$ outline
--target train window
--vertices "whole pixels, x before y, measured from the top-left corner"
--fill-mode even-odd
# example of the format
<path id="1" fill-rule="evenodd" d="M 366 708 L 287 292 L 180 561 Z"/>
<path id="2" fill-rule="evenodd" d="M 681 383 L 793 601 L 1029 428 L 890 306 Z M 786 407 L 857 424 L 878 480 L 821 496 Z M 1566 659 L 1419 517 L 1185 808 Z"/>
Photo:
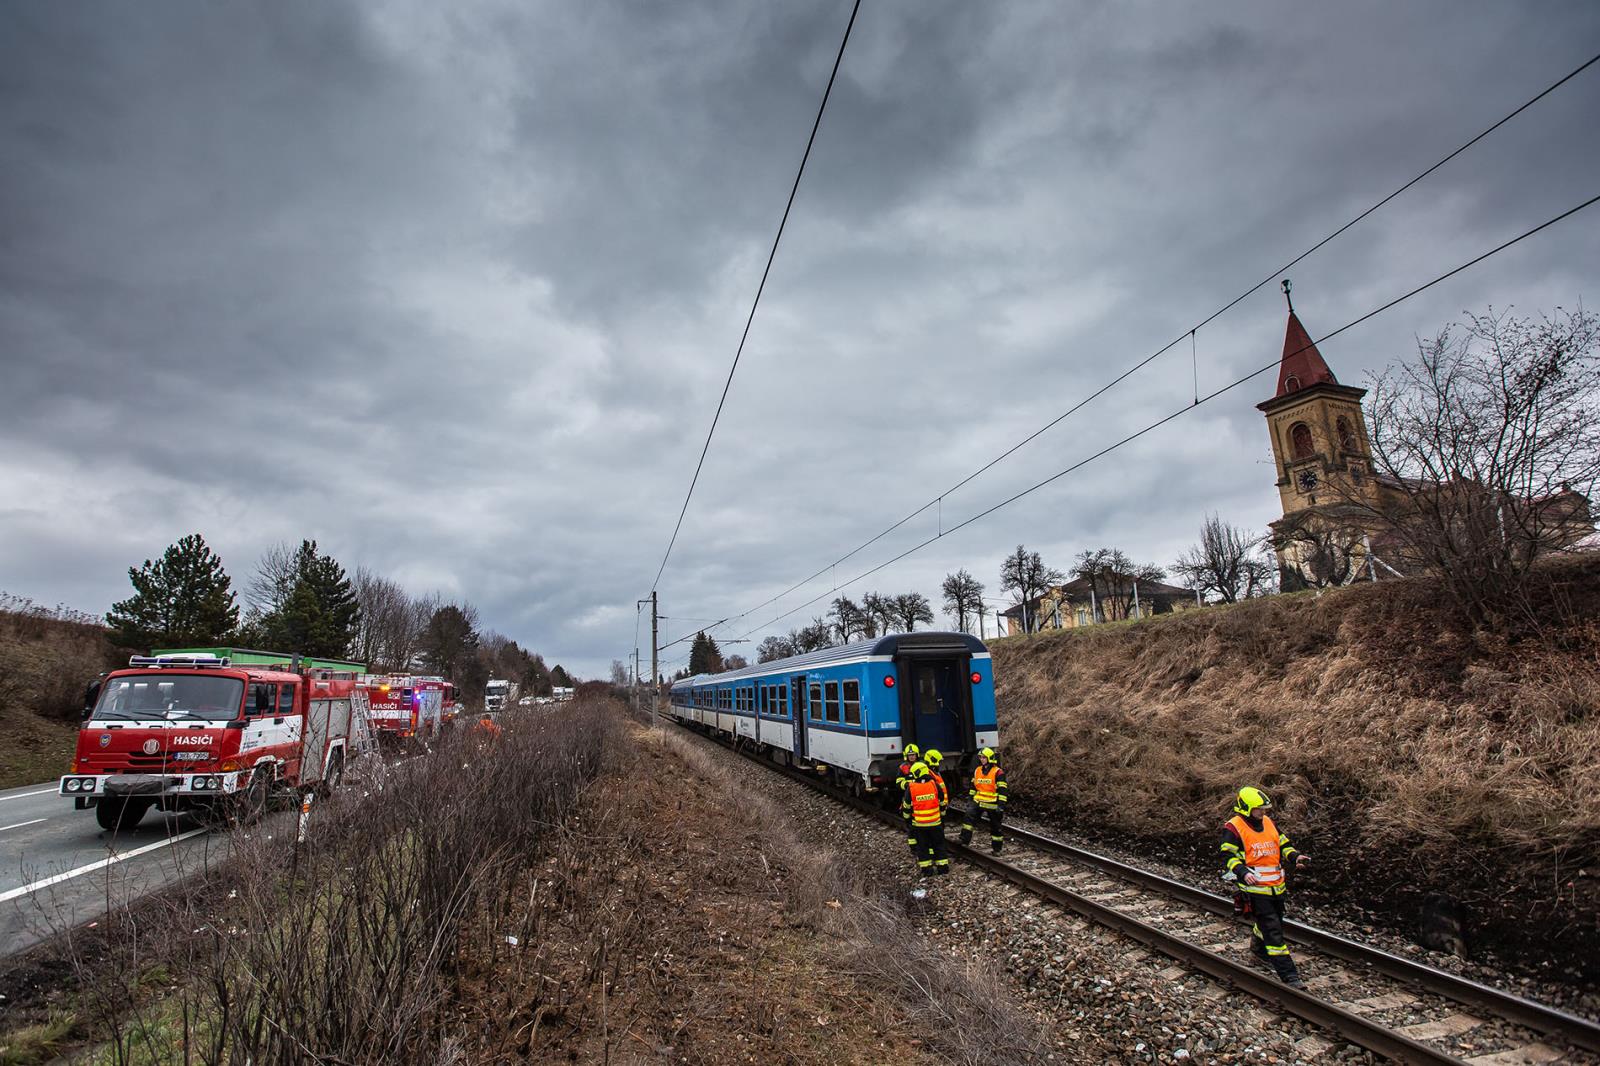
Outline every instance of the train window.
<path id="1" fill-rule="evenodd" d="M 809 687 L 809 717 L 814 720 L 822 720 L 824 708 L 822 694 L 822 685 L 818 682 L 812 682 Z"/>
<path id="2" fill-rule="evenodd" d="M 777 687 L 779 714 L 786 718 L 789 716 L 789 708 L 788 701 L 789 691 L 787 685 Z"/>
<path id="3" fill-rule="evenodd" d="M 829 680 L 825 683 L 826 703 L 826 721 L 837 723 L 841 721 L 838 682 Z"/>
<path id="4" fill-rule="evenodd" d="M 861 715 L 859 681 L 852 679 L 842 682 L 842 693 L 844 722 L 848 724 L 861 725 Z"/>

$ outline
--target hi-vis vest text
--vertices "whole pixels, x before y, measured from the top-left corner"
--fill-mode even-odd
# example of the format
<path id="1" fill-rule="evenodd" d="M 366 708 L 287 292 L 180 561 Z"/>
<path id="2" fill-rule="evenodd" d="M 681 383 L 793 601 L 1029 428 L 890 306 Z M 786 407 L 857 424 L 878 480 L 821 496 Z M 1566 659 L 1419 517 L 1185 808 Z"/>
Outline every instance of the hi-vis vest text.
<path id="1" fill-rule="evenodd" d="M 998 798 L 997 781 L 1000 770 L 997 765 L 992 765 L 986 770 L 981 767 L 975 770 L 973 779 L 976 802 L 981 806 L 993 807 L 998 805 Z"/>
<path id="2" fill-rule="evenodd" d="M 911 806 L 913 824 L 921 826 L 936 825 L 941 821 L 941 809 L 938 785 L 932 780 L 910 782 L 907 787 Z"/>
<path id="3" fill-rule="evenodd" d="M 1240 837 L 1245 864 L 1254 878 L 1255 884 L 1248 884 L 1241 878 L 1238 886 L 1244 891 L 1270 895 L 1282 892 L 1285 886 L 1285 875 L 1281 865 L 1280 848 L 1280 834 L 1271 818 L 1263 815 L 1261 831 L 1254 830 L 1243 816 L 1236 816 L 1228 822 Z"/>

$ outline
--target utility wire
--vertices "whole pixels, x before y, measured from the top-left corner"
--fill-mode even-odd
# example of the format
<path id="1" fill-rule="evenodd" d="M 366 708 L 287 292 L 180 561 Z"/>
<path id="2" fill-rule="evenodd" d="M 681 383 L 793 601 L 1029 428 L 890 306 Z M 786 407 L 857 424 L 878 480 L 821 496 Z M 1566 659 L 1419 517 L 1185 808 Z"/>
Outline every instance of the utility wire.
<path id="1" fill-rule="evenodd" d="M 1600 201 L 1599 194 L 1368 312 L 1310 343 L 1249 373 L 1111 444 L 1087 457 L 971 516 L 940 534 L 930 537 L 847 581 L 741 635 L 742 640 L 824 599 L 841 587 L 848 587 L 913 554 L 942 538 L 982 519 L 1110 453 L 1208 402 L 1281 365 L 1282 360 L 1333 338 L 1532 236 L 1576 214 Z"/>
<path id="2" fill-rule="evenodd" d="M 745 617 L 786 597 L 906 524 L 952 493 L 969 483 L 1114 388 L 1255 293 L 1261 288 L 1355 226 L 1600 60 L 1600 54 L 1596 54 L 1400 186 L 1264 277 L 1202 320 L 982 466 L 845 554 L 789 588 L 748 610 L 723 621 Z M 1198 397 L 1196 365 L 1196 402 Z"/>
<path id="3" fill-rule="evenodd" d="M 761 279 L 694 473 L 668 546 L 651 588 L 654 593 L 674 546 L 700 475 L 735 373 L 750 332 L 751 326 L 795 200 L 801 179 L 823 117 L 861 1 L 855 0 L 848 22 L 798 169 Z"/>

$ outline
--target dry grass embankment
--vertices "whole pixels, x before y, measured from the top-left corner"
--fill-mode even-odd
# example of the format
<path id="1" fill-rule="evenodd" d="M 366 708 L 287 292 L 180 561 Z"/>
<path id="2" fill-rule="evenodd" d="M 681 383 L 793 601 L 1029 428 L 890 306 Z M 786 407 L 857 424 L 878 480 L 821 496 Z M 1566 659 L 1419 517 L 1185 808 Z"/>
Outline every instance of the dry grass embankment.
<path id="1" fill-rule="evenodd" d="M 0 748 L 0 789 L 41 782 L 67 772 L 75 744 L 78 717 L 85 686 L 102 672 L 126 663 L 127 652 L 113 647 L 106 628 L 94 618 L 65 608 L 44 608 L 27 600 L 0 592 L 0 734 L 6 741 Z"/>
<path id="2" fill-rule="evenodd" d="M 1244 783 L 1259 783 L 1277 797 L 1287 831 L 1318 858 L 1316 887 L 1411 921 L 1426 894 L 1439 893 L 1459 903 L 1479 940 L 1588 969 L 1600 965 L 1600 597 L 1600 559 L 1566 561 L 1540 571 L 1533 602 L 1544 623 L 1516 637 L 1462 631 L 1427 582 L 1411 581 L 1271 598 L 1127 626 L 997 641 L 994 646 L 1004 746 L 1018 809 L 1054 816 L 1092 835 L 1157 846 L 1209 868 L 1231 793 Z"/>
<path id="3" fill-rule="evenodd" d="M 511 720 L 501 741 L 485 751 L 470 735 L 382 776 L 382 788 L 354 786 L 315 814 L 313 839 L 298 849 L 280 833 L 239 832 L 226 878 L 105 923 L 88 938 L 81 929 L 34 953 L 27 966 L 38 977 L 13 1000 L 12 1028 L 0 1034 L 0 1062 L 42 1062 L 76 1048 L 91 1061 L 113 1063 L 492 1063 L 529 1061 L 913 1063 L 1019 1061 L 1032 1049 L 1032 1035 L 1007 1014 L 993 985 L 933 954 L 901 914 L 834 860 L 791 838 L 790 820 L 764 797 L 741 794 L 724 767 L 681 741 L 631 725 L 613 700 L 584 699 Z"/>

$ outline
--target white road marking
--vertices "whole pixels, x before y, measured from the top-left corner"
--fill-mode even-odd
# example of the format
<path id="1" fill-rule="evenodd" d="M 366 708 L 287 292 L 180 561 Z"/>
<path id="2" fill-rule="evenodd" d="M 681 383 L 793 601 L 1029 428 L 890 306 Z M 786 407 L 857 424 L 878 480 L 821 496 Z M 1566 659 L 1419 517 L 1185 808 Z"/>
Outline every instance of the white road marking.
<path id="1" fill-rule="evenodd" d="M 29 895 L 39 890 L 112 865 L 148 852 L 167 847 L 180 841 L 210 831 L 206 828 L 197 828 L 177 835 L 124 853 L 114 854 L 105 859 L 13 889 L 0 893 L 0 903 Z"/>
<path id="2" fill-rule="evenodd" d="M 6 831 L 45 821 L 45 817 L 4 826 L 0 826 L 0 832 Z"/>
<path id="3" fill-rule="evenodd" d="M 9 796 L 0 796 L 0 801 L 54 793 L 58 792 L 58 787 L 53 787 L 32 792 L 28 792 Z"/>

